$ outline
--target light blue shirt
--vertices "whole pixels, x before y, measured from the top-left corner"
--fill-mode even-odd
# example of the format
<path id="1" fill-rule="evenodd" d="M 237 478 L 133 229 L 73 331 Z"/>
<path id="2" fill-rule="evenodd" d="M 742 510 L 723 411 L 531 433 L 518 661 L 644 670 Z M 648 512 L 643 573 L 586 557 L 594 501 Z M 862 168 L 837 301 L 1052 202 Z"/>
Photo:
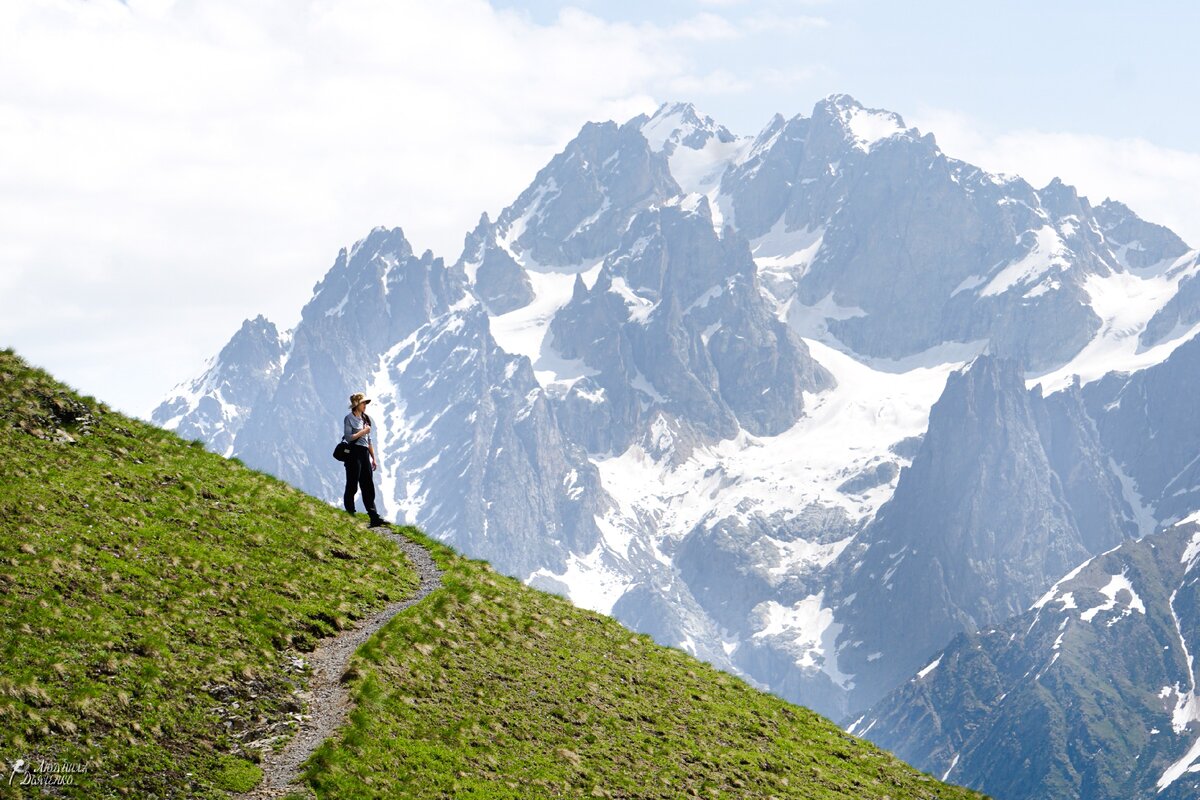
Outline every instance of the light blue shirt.
<path id="1" fill-rule="evenodd" d="M 369 433 L 357 439 L 352 441 L 351 437 L 362 429 L 365 423 L 364 419 L 357 417 L 352 413 L 348 413 L 344 420 L 344 440 L 353 445 L 367 447 L 371 445 L 373 433 Z"/>

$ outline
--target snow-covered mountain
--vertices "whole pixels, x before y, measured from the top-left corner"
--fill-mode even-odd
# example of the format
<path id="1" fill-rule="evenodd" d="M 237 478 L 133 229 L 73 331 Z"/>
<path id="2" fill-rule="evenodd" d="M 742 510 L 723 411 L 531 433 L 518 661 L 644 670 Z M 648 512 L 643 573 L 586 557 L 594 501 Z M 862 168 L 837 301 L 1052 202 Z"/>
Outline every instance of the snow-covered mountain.
<path id="1" fill-rule="evenodd" d="M 478 557 L 837 718 L 866 709 L 960 633 L 998 624 L 1030 603 L 1076 563 L 1191 510 L 1171 478 L 1196 468 L 1184 460 L 1195 426 L 1164 413 L 1163 424 L 1184 426 L 1172 475 L 1159 475 L 1121 419 L 1096 408 L 1159 416 L 1158 406 L 1138 409 L 1138 371 L 1162 362 L 1200 329 L 1200 253 L 1113 200 L 1095 206 L 1058 180 L 1041 189 L 956 161 L 898 116 L 837 95 L 818 103 L 810 116 L 774 117 L 756 137 L 739 138 L 687 104 L 674 104 L 624 123 L 589 123 L 494 220 L 484 214 L 454 264 L 412 250 L 400 229 L 378 230 L 339 255 L 287 339 L 271 332 L 262 350 L 227 347 L 204 378 L 165 402 L 153 417 L 332 501 L 340 495 L 341 472 L 328 455 L 350 392 L 364 389 L 377 399 L 384 507 Z M 245 406 L 228 394 L 239 380 L 261 393 Z"/>

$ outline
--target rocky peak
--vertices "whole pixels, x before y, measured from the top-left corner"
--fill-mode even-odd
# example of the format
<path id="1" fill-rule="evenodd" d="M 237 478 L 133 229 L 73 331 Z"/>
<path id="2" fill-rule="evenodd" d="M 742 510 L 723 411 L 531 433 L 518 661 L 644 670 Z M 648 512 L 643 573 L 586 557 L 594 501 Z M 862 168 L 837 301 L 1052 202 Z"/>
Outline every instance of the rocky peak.
<path id="1" fill-rule="evenodd" d="M 841 137 L 842 141 L 863 152 L 868 152 L 878 143 L 898 134 L 910 133 L 913 137 L 917 135 L 916 129 L 908 129 L 902 118 L 896 113 L 881 109 L 866 108 L 851 96 L 844 94 L 833 94 L 818 102 L 813 109 L 812 118 L 814 131 L 828 131 Z"/>
<path id="2" fill-rule="evenodd" d="M 574 267 L 590 259 L 600 258 L 611 249 L 635 211 L 679 194 L 681 189 L 672 176 L 666 154 L 652 150 L 641 130 L 641 117 L 621 126 L 611 122 L 586 124 L 574 139 L 539 172 L 530 186 L 497 218 L 497 242 L 524 266 Z"/>
<path id="3" fill-rule="evenodd" d="M 361 263 L 368 262 L 387 255 L 393 256 L 398 259 L 404 259 L 412 257 L 414 252 L 402 229 L 398 227 L 389 229 L 383 226 L 377 226 L 364 238 L 351 247 L 348 256 L 348 261 Z"/>
<path id="4" fill-rule="evenodd" d="M 176 387 L 173 394 L 151 413 L 153 423 L 175 431 L 184 438 L 205 440 L 214 451 L 228 454 L 248 410 L 272 393 L 280 379 L 288 349 L 287 334 L 281 335 L 273 323 L 261 315 L 244 322 L 201 376 L 189 384 Z"/>
<path id="5" fill-rule="evenodd" d="M 1053 218 L 1060 219 L 1075 216 L 1078 220 L 1086 219 L 1091 216 L 1092 209 L 1085 198 L 1081 198 L 1075 187 L 1065 183 L 1060 178 L 1055 177 L 1044 187 L 1038 191 L 1038 196 L 1044 209 L 1050 213 Z"/>
<path id="6" fill-rule="evenodd" d="M 261 314 L 252 319 L 247 319 L 220 352 L 216 361 L 223 363 L 238 363 L 250 365 L 278 364 L 284 354 L 284 345 L 277 327 Z"/>
<path id="7" fill-rule="evenodd" d="M 469 261 L 481 259 L 482 249 L 487 243 L 489 239 L 494 237 L 494 226 L 487 212 L 483 212 L 475 228 L 464 236 L 463 249 L 458 264 Z"/>
<path id="8" fill-rule="evenodd" d="M 917 162 L 926 167 L 939 153 L 931 137 L 921 137 L 915 129 L 906 128 L 902 119 L 892 112 L 866 108 L 847 95 L 833 95 L 815 105 L 811 118 L 799 115 L 787 120 L 777 114 L 722 177 L 721 191 L 732 198 L 738 230 L 746 237 L 753 240 L 771 232 L 782 216 L 787 230 L 814 229 L 828 225 L 867 168 L 880 176 L 872 184 L 891 184 Z M 899 148 L 884 146 L 897 141 L 920 146 Z M 892 195 L 897 195 L 890 185 L 882 188 Z M 922 172 L 915 173 L 923 180 L 929 180 Z"/>
<path id="9" fill-rule="evenodd" d="M 1126 205 L 1111 199 L 1107 199 L 1095 208 L 1094 214 L 1107 243 L 1115 255 L 1124 265 L 1134 269 L 1146 268 L 1167 260 L 1182 257 L 1189 249 L 1188 245 L 1174 233 L 1165 227 L 1143 220 Z"/>
<path id="10" fill-rule="evenodd" d="M 795 205 L 794 196 L 800 188 L 826 187 L 836 176 L 829 160 L 811 158 L 807 145 L 812 121 L 799 115 L 787 120 L 777 114 L 756 138 L 740 159 L 725 172 L 721 182 L 721 193 L 731 197 L 739 231 L 749 239 L 765 235 L 790 206 Z"/>
<path id="11" fill-rule="evenodd" d="M 633 120 L 654 152 L 664 152 L 669 156 L 680 146 L 700 150 L 713 138 L 722 143 L 730 143 L 736 140 L 735 135 L 706 115 L 701 115 L 691 103 L 663 103 L 652 116 Z"/>
<path id="12" fill-rule="evenodd" d="M 782 130 L 789 125 L 789 120 L 779 113 L 775 113 L 771 119 L 754 139 L 743 158 L 742 163 L 750 160 L 769 150 Z M 795 117 L 791 122 L 804 119 L 801 117 Z"/>
<path id="13" fill-rule="evenodd" d="M 461 273 L 446 269 L 443 261 L 427 251 L 417 258 L 401 229 L 377 229 L 350 248 L 341 250 L 334 264 L 315 288 L 313 297 L 303 309 L 301 321 L 296 329 L 293 353 L 302 355 L 298 368 L 307 370 L 310 359 L 336 342 L 345 347 L 353 366 L 347 365 L 347 384 L 361 384 L 380 353 L 462 298 L 465 288 Z"/>
<path id="14" fill-rule="evenodd" d="M 401 228 L 377 227 L 365 238 L 346 248 L 340 250 L 334 264 L 314 289 L 314 296 L 301 312 L 304 318 L 323 314 L 333 316 L 343 314 L 355 296 L 376 291 L 382 292 L 386 275 L 390 267 L 413 257 L 413 251 Z"/>

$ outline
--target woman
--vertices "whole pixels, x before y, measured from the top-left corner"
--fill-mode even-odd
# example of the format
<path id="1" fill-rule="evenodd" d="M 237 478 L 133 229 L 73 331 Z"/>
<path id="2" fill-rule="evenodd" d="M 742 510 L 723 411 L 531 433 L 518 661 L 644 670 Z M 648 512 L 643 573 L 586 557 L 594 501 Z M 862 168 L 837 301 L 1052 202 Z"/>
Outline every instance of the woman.
<path id="1" fill-rule="evenodd" d="M 373 471 L 378 468 L 373 448 L 371 420 L 366 413 L 366 407 L 371 401 L 362 392 L 350 395 L 350 411 L 344 419 L 344 440 L 352 445 L 350 456 L 345 460 L 346 482 L 344 494 L 344 506 L 350 514 L 355 514 L 355 496 L 357 489 L 361 489 L 363 504 L 370 518 L 370 528 L 386 524 L 378 514 L 375 507 L 375 489 L 373 481 Z"/>

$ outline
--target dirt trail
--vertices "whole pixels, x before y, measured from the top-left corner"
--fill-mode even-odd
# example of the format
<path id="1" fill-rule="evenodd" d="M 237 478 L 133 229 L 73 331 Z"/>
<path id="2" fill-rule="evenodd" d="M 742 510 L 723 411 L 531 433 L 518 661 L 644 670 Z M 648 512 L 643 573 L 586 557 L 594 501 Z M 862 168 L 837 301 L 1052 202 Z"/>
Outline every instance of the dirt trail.
<path id="1" fill-rule="evenodd" d="M 419 588 L 412 596 L 390 604 L 354 628 L 323 641 L 307 658 L 313 669 L 308 690 L 310 697 L 305 716 L 297 732 L 282 751 L 266 754 L 260 766 L 264 774 L 263 780 L 257 788 L 238 797 L 242 800 L 260 800 L 283 797 L 294 792 L 310 796 L 309 790 L 295 784 L 299 777 L 300 766 L 322 742 L 338 730 L 346 720 L 351 707 L 348 689 L 340 680 L 353 654 L 362 643 L 397 614 L 422 600 L 441 584 L 441 573 L 424 547 L 399 534 L 390 531 L 383 534 L 399 545 L 420 578 Z"/>

